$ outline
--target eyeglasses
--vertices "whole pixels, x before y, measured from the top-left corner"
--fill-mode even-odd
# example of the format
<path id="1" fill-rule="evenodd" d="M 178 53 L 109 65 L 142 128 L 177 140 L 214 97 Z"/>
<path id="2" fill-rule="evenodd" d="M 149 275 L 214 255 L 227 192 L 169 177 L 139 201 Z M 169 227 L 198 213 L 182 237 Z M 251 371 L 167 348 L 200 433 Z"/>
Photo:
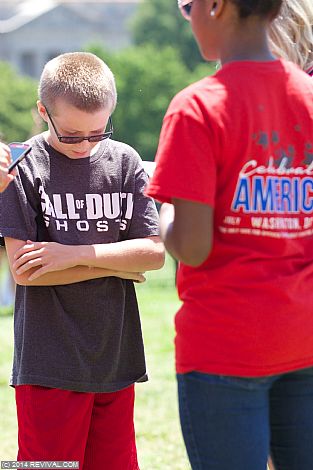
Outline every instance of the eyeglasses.
<path id="1" fill-rule="evenodd" d="M 178 0 L 178 6 L 180 10 L 182 15 L 186 20 L 190 21 L 191 13 L 192 6 L 193 0 Z"/>
<path id="2" fill-rule="evenodd" d="M 114 132 L 111 116 L 110 116 L 108 121 L 109 125 L 109 130 L 103 133 L 103 134 L 87 136 L 61 136 L 58 131 L 47 108 L 45 107 L 47 114 L 55 132 L 59 142 L 66 144 L 77 144 L 83 142 L 84 140 L 88 140 L 89 142 L 93 142 L 93 143 L 102 141 L 109 138 L 113 135 L 113 130 Z"/>

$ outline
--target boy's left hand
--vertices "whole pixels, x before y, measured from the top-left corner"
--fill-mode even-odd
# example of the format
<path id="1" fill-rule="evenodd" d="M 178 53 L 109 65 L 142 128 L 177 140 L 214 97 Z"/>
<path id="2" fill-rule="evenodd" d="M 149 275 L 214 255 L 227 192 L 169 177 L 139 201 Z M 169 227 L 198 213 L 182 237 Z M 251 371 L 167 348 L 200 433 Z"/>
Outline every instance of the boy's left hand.
<path id="1" fill-rule="evenodd" d="M 15 259 L 13 266 L 18 275 L 20 275 L 33 268 L 39 268 L 34 272 L 33 272 L 29 278 L 30 281 L 34 280 L 46 273 L 49 272 L 62 270 L 70 268 L 76 265 L 75 258 L 75 246 L 64 245 L 54 242 L 34 242 L 27 239 L 27 243 L 15 253 L 14 259 Z"/>

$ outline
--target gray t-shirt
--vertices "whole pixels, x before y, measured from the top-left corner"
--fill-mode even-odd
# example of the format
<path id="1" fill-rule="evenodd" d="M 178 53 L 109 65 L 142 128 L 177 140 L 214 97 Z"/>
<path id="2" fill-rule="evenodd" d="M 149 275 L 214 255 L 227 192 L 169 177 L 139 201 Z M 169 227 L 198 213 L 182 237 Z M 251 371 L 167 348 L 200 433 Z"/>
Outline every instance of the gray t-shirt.
<path id="1" fill-rule="evenodd" d="M 14 323 L 15 343 L 13 370 L 11 385 L 32 384 L 85 392 L 109 392 L 119 390 L 137 381 L 147 380 L 140 320 L 133 282 L 115 277 L 109 277 L 59 286 L 17 286 Z M 154 202 L 143 194 L 147 177 L 137 153 L 128 145 L 110 140 L 103 141 L 92 157 L 74 160 L 54 150 L 40 134 L 31 139 L 32 151 L 19 166 L 18 176 L 0 198 L 0 231 L 3 236 L 22 240 L 51 241 L 72 245 L 107 243 L 158 235 L 158 217 Z"/>

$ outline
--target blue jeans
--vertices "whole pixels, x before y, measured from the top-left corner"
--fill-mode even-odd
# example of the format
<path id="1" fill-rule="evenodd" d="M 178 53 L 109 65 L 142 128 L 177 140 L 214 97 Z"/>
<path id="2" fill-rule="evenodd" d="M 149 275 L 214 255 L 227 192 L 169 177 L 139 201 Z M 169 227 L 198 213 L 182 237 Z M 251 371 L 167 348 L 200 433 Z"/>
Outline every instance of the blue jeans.
<path id="1" fill-rule="evenodd" d="M 196 372 L 177 375 L 181 426 L 188 455 L 193 470 L 266 470 L 266 464 L 269 453 L 277 470 L 313 470 L 313 367 L 290 373 L 260 378 L 246 378 L 212 375 Z"/>

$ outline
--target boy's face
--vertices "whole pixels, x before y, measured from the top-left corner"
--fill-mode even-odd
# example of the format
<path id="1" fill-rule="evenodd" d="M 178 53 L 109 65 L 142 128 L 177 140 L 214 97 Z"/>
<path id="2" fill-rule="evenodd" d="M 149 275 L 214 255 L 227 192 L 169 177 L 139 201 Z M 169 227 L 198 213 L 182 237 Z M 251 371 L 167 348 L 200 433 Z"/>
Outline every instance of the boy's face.
<path id="1" fill-rule="evenodd" d="M 48 125 L 47 138 L 48 142 L 54 149 L 72 159 L 76 159 L 88 157 L 92 154 L 92 150 L 98 145 L 98 142 L 90 142 L 84 139 L 81 143 L 69 144 L 60 142 L 54 128 L 55 127 L 59 136 L 74 137 L 86 137 L 103 134 L 105 131 L 110 114 L 110 110 L 103 108 L 92 113 L 81 110 L 61 99 L 56 101 L 52 110 L 47 109 L 52 119 L 50 119 L 45 108 L 41 101 L 37 103 L 39 113 Z M 53 125 L 51 121 L 53 119 Z"/>

